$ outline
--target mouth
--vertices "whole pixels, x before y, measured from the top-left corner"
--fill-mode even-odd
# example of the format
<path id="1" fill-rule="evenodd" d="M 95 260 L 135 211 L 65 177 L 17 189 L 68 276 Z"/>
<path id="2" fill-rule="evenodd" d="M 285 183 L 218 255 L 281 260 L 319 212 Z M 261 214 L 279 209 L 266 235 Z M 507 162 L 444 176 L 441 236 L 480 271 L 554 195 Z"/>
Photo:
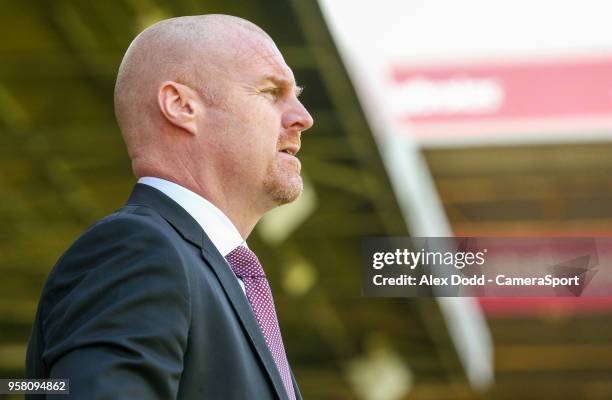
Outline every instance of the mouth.
<path id="1" fill-rule="evenodd" d="M 285 153 L 292 156 L 296 156 L 300 148 L 300 146 L 298 145 L 289 145 L 278 151 Z"/>

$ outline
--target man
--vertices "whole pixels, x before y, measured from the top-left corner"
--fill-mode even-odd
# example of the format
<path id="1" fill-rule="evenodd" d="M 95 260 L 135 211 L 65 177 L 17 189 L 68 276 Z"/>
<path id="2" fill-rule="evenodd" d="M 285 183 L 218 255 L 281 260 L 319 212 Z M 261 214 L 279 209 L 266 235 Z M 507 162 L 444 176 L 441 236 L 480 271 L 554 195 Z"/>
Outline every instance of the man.
<path id="1" fill-rule="evenodd" d="M 298 153 L 301 133 L 313 125 L 312 118 L 297 98 L 300 90 L 289 67 L 268 35 L 252 23 L 232 16 L 209 15 L 177 18 L 161 21 L 142 32 L 128 48 L 118 72 L 115 93 L 116 114 L 138 182 L 124 208 L 92 225 L 65 253 L 51 272 L 43 291 L 27 355 L 27 375 L 31 378 L 69 378 L 72 398 L 100 399 L 301 399 L 287 360 L 267 280 L 256 257 L 244 243 L 263 213 L 297 198 L 302 190 Z"/>

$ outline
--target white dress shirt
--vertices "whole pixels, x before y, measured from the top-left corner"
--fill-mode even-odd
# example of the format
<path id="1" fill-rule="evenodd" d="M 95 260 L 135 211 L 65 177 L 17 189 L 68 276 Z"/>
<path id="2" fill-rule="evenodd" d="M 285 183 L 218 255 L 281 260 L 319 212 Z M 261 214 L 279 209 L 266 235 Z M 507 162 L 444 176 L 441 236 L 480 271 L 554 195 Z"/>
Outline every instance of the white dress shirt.
<path id="1" fill-rule="evenodd" d="M 237 229 L 226 215 L 219 209 L 203 197 L 182 186 L 164 179 L 153 177 L 141 177 L 138 181 L 138 183 L 147 185 L 159 190 L 177 203 L 195 219 L 205 232 L 222 256 L 224 257 L 237 247 L 241 245 L 248 247 L 245 240 L 241 236 Z M 244 291 L 244 284 L 241 280 L 237 278 L 240 285 Z"/>

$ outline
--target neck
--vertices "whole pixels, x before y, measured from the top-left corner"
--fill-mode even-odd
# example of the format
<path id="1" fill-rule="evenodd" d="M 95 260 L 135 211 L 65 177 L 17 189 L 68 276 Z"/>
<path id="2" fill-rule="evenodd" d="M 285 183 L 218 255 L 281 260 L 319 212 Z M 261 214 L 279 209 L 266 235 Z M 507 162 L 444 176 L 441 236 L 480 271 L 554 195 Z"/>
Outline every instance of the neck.
<path id="1" fill-rule="evenodd" d="M 205 180 L 206 185 L 201 185 L 198 180 L 189 174 L 182 175 L 166 173 L 159 171 L 151 171 L 141 175 L 161 178 L 172 182 L 182 186 L 201 196 L 214 205 L 225 214 L 236 228 L 244 240 L 246 240 L 265 211 L 261 212 L 256 211 L 249 201 L 245 199 L 245 193 L 227 190 L 223 183 L 218 180 L 212 179 Z"/>

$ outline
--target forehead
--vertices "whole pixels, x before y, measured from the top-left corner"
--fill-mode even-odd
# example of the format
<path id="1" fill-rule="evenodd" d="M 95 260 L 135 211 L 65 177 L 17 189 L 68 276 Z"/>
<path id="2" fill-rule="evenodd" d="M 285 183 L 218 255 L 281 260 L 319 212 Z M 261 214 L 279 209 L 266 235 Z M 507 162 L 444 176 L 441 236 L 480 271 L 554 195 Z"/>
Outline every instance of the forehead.
<path id="1" fill-rule="evenodd" d="M 236 70 L 246 78 L 259 79 L 274 78 L 280 80 L 285 80 L 294 83 L 295 79 L 292 71 L 285 61 L 280 51 L 275 44 L 269 37 L 257 32 L 244 32 L 243 35 L 239 35 L 236 45 L 234 49 L 233 66 Z"/>

